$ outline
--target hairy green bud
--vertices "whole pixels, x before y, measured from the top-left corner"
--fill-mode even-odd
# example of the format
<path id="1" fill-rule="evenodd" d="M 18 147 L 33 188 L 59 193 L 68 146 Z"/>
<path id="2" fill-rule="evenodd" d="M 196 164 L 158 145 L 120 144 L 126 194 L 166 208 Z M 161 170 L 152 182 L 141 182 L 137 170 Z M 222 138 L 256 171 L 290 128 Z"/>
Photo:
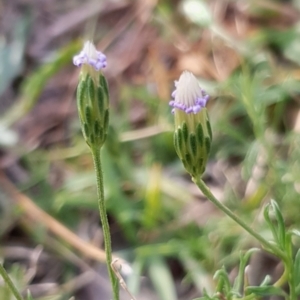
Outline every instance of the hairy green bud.
<path id="1" fill-rule="evenodd" d="M 106 66 L 106 59 L 105 55 L 98 51 L 96 49 L 92 43 L 86 42 L 82 51 L 74 57 L 73 61 L 75 65 L 82 66 L 79 82 L 77 89 L 77 104 L 83 135 L 87 143 L 91 147 L 102 147 L 106 139 L 109 121 L 109 97 L 107 81 L 100 70 Z"/>
<path id="2" fill-rule="evenodd" d="M 209 97 L 200 87 L 196 78 L 192 73 L 185 71 L 180 77 L 179 81 L 175 82 L 176 89 L 172 94 L 173 100 L 169 103 L 173 108 L 172 112 L 175 114 L 175 124 L 174 141 L 175 149 L 185 168 L 189 172 L 192 177 L 200 176 L 204 173 L 210 150 L 212 138 L 212 132 L 206 107 L 205 107 Z"/>

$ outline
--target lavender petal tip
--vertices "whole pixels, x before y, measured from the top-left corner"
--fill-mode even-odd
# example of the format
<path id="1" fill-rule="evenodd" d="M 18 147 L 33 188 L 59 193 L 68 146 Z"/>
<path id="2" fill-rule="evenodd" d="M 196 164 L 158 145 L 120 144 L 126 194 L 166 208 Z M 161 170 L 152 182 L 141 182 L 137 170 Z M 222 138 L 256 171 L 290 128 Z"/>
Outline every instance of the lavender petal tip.
<path id="1" fill-rule="evenodd" d="M 73 58 L 73 64 L 77 66 L 77 67 L 81 67 L 84 63 L 85 64 L 92 66 L 96 71 L 99 71 L 107 66 L 106 56 L 101 52 L 96 49 L 94 45 L 90 42 L 88 41 L 86 42 L 85 42 L 83 50 L 77 55 L 76 54 Z"/>

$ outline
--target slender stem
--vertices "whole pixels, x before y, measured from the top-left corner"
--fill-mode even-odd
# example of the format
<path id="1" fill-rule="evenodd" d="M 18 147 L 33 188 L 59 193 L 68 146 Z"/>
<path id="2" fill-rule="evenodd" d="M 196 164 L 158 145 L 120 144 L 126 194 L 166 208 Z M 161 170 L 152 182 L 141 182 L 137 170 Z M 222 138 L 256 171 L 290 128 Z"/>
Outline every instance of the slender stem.
<path id="1" fill-rule="evenodd" d="M 289 274 L 289 270 L 286 268 L 286 264 L 284 270 L 284 271 L 281 276 L 273 285 L 275 287 L 282 287 L 287 281 L 289 276 L 288 272 Z"/>
<path id="2" fill-rule="evenodd" d="M 237 216 L 229 209 L 225 206 L 219 201 L 218 201 L 204 182 L 199 178 L 192 178 L 194 183 L 195 183 L 207 198 L 217 207 L 233 220 L 249 233 L 251 235 L 261 243 L 263 247 L 270 250 L 271 252 L 280 257 L 284 257 L 285 255 L 282 251 L 267 241 L 259 234 L 252 229 L 242 220 Z"/>
<path id="3" fill-rule="evenodd" d="M 106 211 L 104 195 L 103 176 L 101 160 L 100 149 L 91 148 L 96 173 L 97 183 L 98 205 L 102 226 L 103 230 L 105 249 L 106 256 L 106 260 L 109 276 L 111 283 L 113 291 L 113 300 L 119 300 L 119 289 L 118 280 L 114 274 L 111 266 L 112 260 L 112 256 L 111 241 L 109 225 Z"/>
<path id="4" fill-rule="evenodd" d="M 295 300 L 297 299 L 295 283 L 294 276 L 295 276 L 294 271 L 293 261 L 292 258 L 287 261 L 284 261 L 283 259 L 284 267 L 284 271 L 280 278 L 273 284 L 273 286 L 278 287 L 283 287 L 288 281 L 289 287 L 289 297 L 287 297 L 285 298 L 291 300 Z"/>
<path id="5" fill-rule="evenodd" d="M 288 253 L 288 258 L 285 263 L 285 269 L 287 270 L 288 274 L 289 294 L 290 297 L 288 298 L 291 300 L 295 300 L 297 299 L 296 286 L 296 282 L 298 282 L 299 278 L 295 278 L 296 274 L 295 273 L 295 266 L 293 256 L 293 251 L 292 246 L 291 237 L 289 236 L 288 242 L 286 246 L 286 250 Z"/>
<path id="6" fill-rule="evenodd" d="M 289 271 L 288 281 L 289 283 L 289 288 L 290 300 L 296 300 L 297 298 L 295 282 L 295 278 L 294 277 L 295 275 L 293 261 L 291 261 L 291 265 L 290 263 L 288 267 Z M 297 279 L 298 281 L 298 278 Z"/>
<path id="7" fill-rule="evenodd" d="M 17 300 L 23 300 L 23 298 L 19 292 L 18 291 L 14 284 L 7 273 L 2 264 L 0 262 L 0 273 L 8 287 Z"/>

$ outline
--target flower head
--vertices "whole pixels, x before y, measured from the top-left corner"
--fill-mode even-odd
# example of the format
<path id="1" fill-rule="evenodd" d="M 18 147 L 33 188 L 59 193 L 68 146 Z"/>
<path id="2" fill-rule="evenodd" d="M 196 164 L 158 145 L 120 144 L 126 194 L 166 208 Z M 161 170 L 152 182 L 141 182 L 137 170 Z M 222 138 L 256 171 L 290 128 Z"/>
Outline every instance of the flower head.
<path id="1" fill-rule="evenodd" d="M 175 116 L 175 122 L 174 143 L 177 154 L 183 163 L 186 170 L 190 173 L 192 177 L 200 176 L 204 172 L 208 157 L 212 138 L 212 133 L 206 107 L 205 107 L 209 97 L 200 87 L 196 78 L 191 72 L 184 71 L 180 77 L 179 81 L 175 81 L 175 90 L 172 94 L 173 100 L 169 103 Z"/>
<path id="2" fill-rule="evenodd" d="M 80 67 L 83 65 L 91 66 L 95 71 L 98 71 L 106 67 L 107 64 L 106 60 L 106 56 L 101 52 L 97 50 L 92 42 L 88 41 L 86 41 L 83 49 L 79 54 L 74 56 L 73 58 L 73 62 L 76 66 Z"/>
<path id="3" fill-rule="evenodd" d="M 200 87 L 198 82 L 194 75 L 188 71 L 184 71 L 180 76 L 179 81 L 175 81 L 175 86 L 176 88 L 172 94 L 173 100 L 169 103 L 173 108 L 172 112 L 175 112 L 175 109 L 179 109 L 183 111 L 188 114 L 196 114 L 201 111 L 201 109 L 205 107 L 209 97 Z"/>
<path id="4" fill-rule="evenodd" d="M 73 62 L 76 66 L 80 66 L 82 67 L 77 90 L 77 105 L 83 134 L 88 146 L 100 148 L 104 144 L 107 135 L 109 118 L 109 92 L 107 82 L 104 76 L 100 70 L 106 66 L 106 56 L 99 51 L 97 51 L 95 47 L 91 42 L 87 41 L 84 45 L 83 50 L 73 58 Z"/>

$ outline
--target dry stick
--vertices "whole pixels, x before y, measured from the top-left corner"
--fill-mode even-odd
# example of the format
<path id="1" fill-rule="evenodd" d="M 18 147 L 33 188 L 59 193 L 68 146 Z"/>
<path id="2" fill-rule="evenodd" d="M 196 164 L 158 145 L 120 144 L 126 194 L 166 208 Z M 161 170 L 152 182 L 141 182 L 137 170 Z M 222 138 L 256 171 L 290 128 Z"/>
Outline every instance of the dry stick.
<path id="1" fill-rule="evenodd" d="M 23 194 L 19 192 L 11 182 L 7 178 L 4 174 L 0 172 L 0 184 L 3 189 L 11 198 L 23 211 L 26 215 L 28 217 L 35 223 L 42 224 L 52 232 L 61 238 L 75 248 L 90 258 L 95 259 L 102 262 L 105 262 L 106 258 L 104 251 L 82 240 L 75 234 L 42 210 L 32 202 L 30 198 Z M 118 278 L 119 282 L 122 287 L 128 294 L 132 300 L 135 300 L 134 296 L 130 293 L 122 277 L 114 264 L 121 259 L 113 257 L 113 262 L 112 260 L 111 266 L 114 272 Z"/>
<path id="2" fill-rule="evenodd" d="M 16 188 L 7 178 L 4 174 L 0 172 L 0 184 L 2 188 L 11 198 L 15 203 L 23 212 L 27 216 L 36 224 L 45 226 L 50 231 L 61 238 L 89 258 L 94 259 L 98 261 L 105 262 L 106 260 L 105 252 L 91 244 L 83 240 L 56 220 L 41 209 L 27 196 L 19 192 Z"/>
<path id="3" fill-rule="evenodd" d="M 119 259 L 117 258 L 112 261 L 111 266 L 112 269 L 119 281 L 119 283 L 121 286 L 127 293 L 131 298 L 131 300 L 136 300 L 136 298 L 132 295 L 127 286 L 121 274 L 120 273 L 120 268 L 116 267 L 116 263 L 117 264 Z"/>

